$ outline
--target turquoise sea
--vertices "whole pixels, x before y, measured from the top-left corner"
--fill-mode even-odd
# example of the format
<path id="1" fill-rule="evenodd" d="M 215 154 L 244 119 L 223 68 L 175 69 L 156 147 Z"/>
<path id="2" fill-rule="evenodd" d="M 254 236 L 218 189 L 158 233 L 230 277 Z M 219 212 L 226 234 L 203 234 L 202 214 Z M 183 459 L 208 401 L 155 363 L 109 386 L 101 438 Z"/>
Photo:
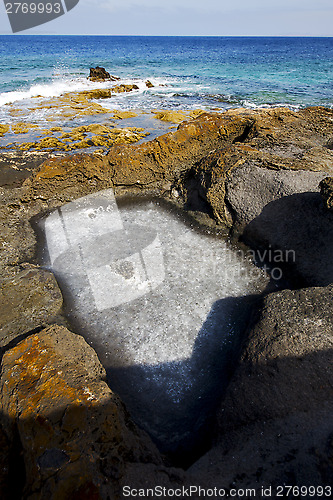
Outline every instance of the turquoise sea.
<path id="1" fill-rule="evenodd" d="M 333 38 L 199 37 L 68 36 L 43 36 L 9 35 L 0 37 L 0 123 L 10 119 L 6 105 L 19 103 L 20 107 L 28 107 L 34 97 L 56 97 L 67 91 L 73 91 L 106 86 L 111 84 L 93 84 L 87 80 L 90 66 L 103 66 L 112 74 L 119 76 L 121 81 L 136 83 L 140 88 L 131 94 L 112 96 L 112 109 L 139 109 L 146 110 L 166 108 L 189 109 L 223 109 L 242 106 L 249 107 L 286 105 L 294 109 L 314 105 L 333 107 Z M 155 86 L 149 90 L 144 84 L 148 78 Z"/>

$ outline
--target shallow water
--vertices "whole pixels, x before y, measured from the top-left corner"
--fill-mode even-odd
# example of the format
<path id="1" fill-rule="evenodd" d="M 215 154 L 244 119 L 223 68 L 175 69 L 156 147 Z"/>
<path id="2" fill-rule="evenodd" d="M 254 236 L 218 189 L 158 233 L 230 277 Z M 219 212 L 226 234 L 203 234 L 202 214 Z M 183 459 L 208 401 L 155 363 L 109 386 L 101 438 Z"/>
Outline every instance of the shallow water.
<path id="1" fill-rule="evenodd" d="M 222 110 L 232 107 L 247 107 L 284 105 L 298 108 L 313 105 L 333 106 L 333 38 L 261 37 L 170 37 L 96 36 L 31 36 L 27 35 L 5 36 L 0 37 L 0 61 L 2 70 L 0 76 L 0 122 L 14 120 L 6 103 L 12 103 L 26 113 L 27 120 L 42 123 L 45 119 L 45 110 L 40 109 L 33 113 L 28 110 L 34 104 L 36 95 L 46 98 L 59 96 L 63 93 L 110 86 L 110 82 L 93 84 L 87 80 L 90 66 L 102 65 L 112 74 L 119 76 L 122 82 L 132 82 L 138 84 L 139 90 L 126 94 L 117 94 L 102 104 L 113 109 L 140 109 L 149 111 L 155 108 L 174 109 L 210 109 L 216 107 Z M 155 86 L 148 90 L 144 82 L 149 78 Z"/>
<path id="2" fill-rule="evenodd" d="M 203 432 L 226 386 L 235 357 L 235 353 L 251 307 L 250 295 L 261 293 L 267 282 L 265 275 L 248 261 L 244 260 L 220 238 L 194 228 L 178 213 L 154 200 L 137 202 L 123 201 L 117 205 L 112 190 L 106 190 L 66 205 L 46 218 L 43 223 L 50 265 L 63 289 L 67 313 L 76 331 L 83 334 L 97 352 L 101 361 L 107 370 L 109 384 L 122 398 L 136 422 L 150 434 L 163 451 L 172 452 L 181 449 L 188 450 Z"/>

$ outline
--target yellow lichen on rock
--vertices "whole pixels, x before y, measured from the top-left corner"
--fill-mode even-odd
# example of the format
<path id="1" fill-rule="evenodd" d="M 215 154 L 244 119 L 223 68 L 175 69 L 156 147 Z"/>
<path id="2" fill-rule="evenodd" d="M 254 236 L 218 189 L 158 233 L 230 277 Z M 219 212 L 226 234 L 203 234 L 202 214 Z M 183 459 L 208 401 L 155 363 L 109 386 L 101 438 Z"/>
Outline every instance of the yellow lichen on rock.
<path id="1" fill-rule="evenodd" d="M 139 115 L 135 112 L 131 111 L 126 111 L 114 110 L 113 112 L 112 110 L 113 118 L 116 119 L 126 119 L 136 117 Z"/>
<path id="2" fill-rule="evenodd" d="M 195 118 L 199 116 L 205 112 L 203 110 L 181 111 L 167 110 L 159 111 L 155 110 L 151 112 L 153 113 L 155 118 L 166 122 L 177 123 L 177 124 L 189 118 Z"/>
<path id="3" fill-rule="evenodd" d="M 0 137 L 7 133 L 8 133 L 9 129 L 9 125 L 4 124 L 0 124 Z"/>
<path id="4" fill-rule="evenodd" d="M 13 133 L 18 134 L 24 134 L 28 133 L 31 129 L 35 129 L 38 128 L 38 125 L 34 124 L 28 123 L 19 122 L 19 123 L 12 124 L 11 129 Z"/>

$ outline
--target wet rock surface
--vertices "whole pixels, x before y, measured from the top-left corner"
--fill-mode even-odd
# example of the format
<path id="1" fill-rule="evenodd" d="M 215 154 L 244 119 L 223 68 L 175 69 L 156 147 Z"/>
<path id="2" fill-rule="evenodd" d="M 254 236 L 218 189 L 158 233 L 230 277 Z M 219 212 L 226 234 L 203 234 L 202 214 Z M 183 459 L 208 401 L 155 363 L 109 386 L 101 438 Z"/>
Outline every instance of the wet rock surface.
<path id="1" fill-rule="evenodd" d="M 266 274 L 241 257 L 222 240 L 204 231 L 199 232 L 187 224 L 182 214 L 157 200 L 119 200 L 118 207 L 112 190 L 105 190 L 65 205 L 41 221 L 45 235 L 51 267 L 63 289 L 68 317 L 94 348 L 107 371 L 110 387 L 121 396 L 135 421 L 150 434 L 162 451 L 176 457 L 187 456 L 193 461 L 193 450 L 201 447 L 204 440 L 209 444 L 211 419 L 216 407 L 216 402 L 224 393 L 238 350 L 240 339 L 256 296 L 266 288 L 268 281 Z M 195 264 L 200 260 L 200 270 Z"/>
<path id="2" fill-rule="evenodd" d="M 3 284 L 21 282 L 20 292 L 10 288 L 11 298 L 5 305 L 9 320 L 2 324 L 11 343 L 4 354 L 1 379 L 3 386 L 0 438 L 3 448 L 0 463 L 18 463 L 22 480 L 18 481 L 6 468 L 2 469 L 0 488 L 19 492 L 25 498 L 52 498 L 52 490 L 72 498 L 83 498 L 83 489 L 93 498 L 117 497 L 120 487 L 130 478 L 133 485 L 186 484 L 195 478 L 197 483 L 227 487 L 277 483 L 329 484 L 332 480 L 332 373 L 332 317 L 331 210 L 327 210 L 317 185 L 332 174 L 333 111 L 325 108 L 309 108 L 295 113 L 286 109 L 258 110 L 231 110 L 221 115 L 205 114 L 179 125 L 177 130 L 145 144 L 112 146 L 107 155 L 82 155 L 48 159 L 22 184 L 1 188 L 0 224 L 1 276 Z M 21 267 L 25 262 L 36 263 L 37 240 L 31 224 L 34 219 L 82 196 L 112 187 L 117 194 L 158 194 L 213 227 L 260 250 L 297 248 L 297 266 L 286 270 L 292 287 L 318 285 L 322 287 L 269 293 L 247 332 L 248 339 L 219 414 L 218 444 L 184 474 L 162 465 L 148 438 L 140 436 L 118 405 L 119 401 L 107 387 L 97 369 L 92 367 L 93 377 L 80 365 L 75 336 L 56 325 L 41 334 L 31 331 L 53 321 L 61 300 L 49 301 L 37 292 L 45 286 L 35 268 L 38 311 L 29 312 L 29 302 L 20 301 L 32 293 L 30 280 L 18 279 L 29 269 Z M 69 414 L 83 408 L 87 425 L 82 432 L 82 418 L 71 417 L 68 432 L 56 415 L 63 415 L 63 401 Z M 91 392 L 107 402 L 105 415 L 83 389 L 86 378 Z M 58 390 L 50 397 L 43 373 L 44 365 Z M 30 334 L 18 346 L 13 329 Z M 29 317 L 25 327 L 12 312 L 19 303 L 21 318 Z M 102 428 L 94 434 L 93 418 L 100 423 Z M 61 372 L 63 355 L 68 379 Z M 57 293 L 53 283 L 47 293 Z M 34 443 L 43 440 L 39 452 Z M 33 353 L 38 353 L 39 363 L 35 363 Z M 49 426 L 50 414 L 56 417 Z M 19 370 L 22 378 L 15 376 L 15 370 Z M 70 386 L 70 395 L 62 388 Z"/>

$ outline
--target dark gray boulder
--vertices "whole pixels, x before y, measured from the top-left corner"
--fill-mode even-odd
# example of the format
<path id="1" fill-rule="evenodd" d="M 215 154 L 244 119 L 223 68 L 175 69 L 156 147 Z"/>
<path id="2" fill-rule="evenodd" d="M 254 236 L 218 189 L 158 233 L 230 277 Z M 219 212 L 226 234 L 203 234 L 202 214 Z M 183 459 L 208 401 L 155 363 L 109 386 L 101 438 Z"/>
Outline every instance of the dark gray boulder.
<path id="1" fill-rule="evenodd" d="M 198 483 L 204 485 L 212 484 L 225 488 L 254 488 L 259 495 L 262 486 L 273 487 L 272 498 L 276 498 L 276 486 L 285 484 L 313 486 L 331 484 L 333 480 L 332 444 L 333 430 L 332 416 L 333 406 L 333 285 L 325 288 L 312 288 L 296 291 L 286 290 L 268 295 L 263 302 L 263 306 L 250 329 L 241 358 L 218 415 L 219 433 L 216 446 L 188 470 L 189 478 L 195 478 Z"/>
<path id="2" fill-rule="evenodd" d="M 0 347 L 4 347 L 16 338 L 35 329 L 48 324 L 54 320 L 61 310 L 63 302 L 63 298 L 55 278 L 51 272 L 35 267 L 31 265 L 27 265 L 25 269 L 16 274 L 13 278 L 5 280 L 1 285 L 0 290 Z"/>
<path id="3" fill-rule="evenodd" d="M 272 170 L 249 166 L 242 166 L 233 170 L 230 174 L 227 183 L 227 200 L 235 220 L 235 234 L 251 247 L 259 250 L 262 257 L 266 254 L 267 258 L 267 264 L 272 268 L 277 268 L 287 272 L 298 285 L 309 286 L 325 286 L 333 282 L 333 216 L 324 208 L 317 184 L 328 175 L 323 172 Z"/>

